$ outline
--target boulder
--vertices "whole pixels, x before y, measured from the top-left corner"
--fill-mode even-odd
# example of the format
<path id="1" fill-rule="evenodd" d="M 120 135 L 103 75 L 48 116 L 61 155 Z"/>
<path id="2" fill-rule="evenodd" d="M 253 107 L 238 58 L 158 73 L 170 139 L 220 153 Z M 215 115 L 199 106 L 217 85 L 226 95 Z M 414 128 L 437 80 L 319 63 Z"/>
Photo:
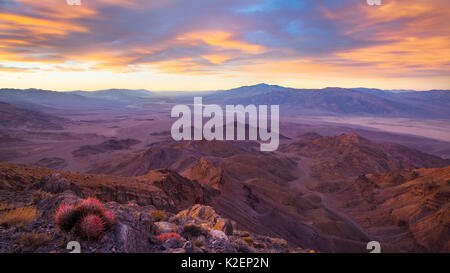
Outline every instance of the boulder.
<path id="1" fill-rule="evenodd" d="M 197 204 L 189 208 L 178 213 L 176 216 L 182 220 L 187 221 L 190 219 L 194 219 L 200 222 L 203 227 L 210 229 L 214 229 L 223 231 L 227 235 L 233 235 L 233 227 L 232 222 L 228 219 L 223 218 L 216 214 L 216 213 L 212 207 L 198 204 Z"/>
<path id="2" fill-rule="evenodd" d="M 178 230 L 177 224 L 176 226 L 175 224 L 168 222 L 162 221 L 160 222 L 155 222 L 154 224 L 156 225 L 157 229 L 157 231 L 159 234 L 177 232 Z"/>
<path id="3" fill-rule="evenodd" d="M 223 231 L 219 230 L 210 230 L 210 232 L 209 233 L 212 238 L 223 240 L 228 240 L 228 237 L 227 236 Z"/>

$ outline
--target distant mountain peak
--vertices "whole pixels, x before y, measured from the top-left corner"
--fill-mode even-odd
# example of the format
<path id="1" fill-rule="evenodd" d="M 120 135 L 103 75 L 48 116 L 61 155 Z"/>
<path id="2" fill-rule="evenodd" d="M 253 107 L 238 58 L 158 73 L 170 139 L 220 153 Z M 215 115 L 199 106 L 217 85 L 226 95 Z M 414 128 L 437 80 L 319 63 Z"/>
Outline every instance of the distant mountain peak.
<path id="1" fill-rule="evenodd" d="M 259 84 L 247 86 L 243 86 L 236 88 L 223 91 L 227 94 L 233 93 L 240 94 L 246 93 L 257 94 L 262 94 L 270 92 L 275 92 L 283 90 L 288 88 L 276 85 L 270 85 L 265 83 L 261 83 Z"/>
<path id="2" fill-rule="evenodd" d="M 278 85 L 272 85 L 264 83 L 260 83 L 258 84 L 252 85 L 239 87 L 238 89 L 241 88 L 267 88 L 271 87 L 274 88 L 286 88 Z"/>
<path id="3" fill-rule="evenodd" d="M 260 83 L 253 86 L 256 87 L 267 87 L 271 85 L 264 83 Z"/>

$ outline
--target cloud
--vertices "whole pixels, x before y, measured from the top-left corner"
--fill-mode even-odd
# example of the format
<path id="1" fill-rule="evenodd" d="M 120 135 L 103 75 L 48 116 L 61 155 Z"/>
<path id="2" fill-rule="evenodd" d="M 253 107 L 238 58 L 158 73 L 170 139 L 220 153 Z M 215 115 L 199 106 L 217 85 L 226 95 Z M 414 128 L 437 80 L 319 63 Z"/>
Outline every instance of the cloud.
<path id="1" fill-rule="evenodd" d="M 112 0 L 82 1 L 82 6 L 68 6 L 64 0 L 2 0 L 0 4 L 0 62 L 9 69 L 2 66 L 5 73 L 19 73 L 23 70 L 32 73 L 24 63 L 60 72 L 81 71 L 102 71 L 114 73 L 127 73 L 142 72 L 181 75 L 213 75 L 234 78 L 242 75 L 263 80 L 269 76 L 275 78 L 316 77 L 323 74 L 344 77 L 420 77 L 424 79 L 450 74 L 450 26 L 447 22 L 450 12 L 450 2 L 442 0 L 421 1 L 417 0 L 384 0 L 382 6 L 368 6 L 364 0 L 321 1 L 233 0 L 219 2 L 206 0 L 191 1 L 173 0 L 152 1 L 136 0 Z M 10 66 L 19 63 L 23 65 Z"/>
<path id="2" fill-rule="evenodd" d="M 230 58 L 233 58 L 228 55 L 224 55 L 215 54 L 211 55 L 202 55 L 202 57 L 206 59 L 212 64 L 221 64 L 228 60 L 232 59 Z"/>
<path id="3" fill-rule="evenodd" d="M 85 27 L 77 25 L 72 24 L 69 22 L 59 21 L 56 22 L 52 20 L 22 15 L 7 13 L 0 13 L 0 20 L 3 23 L 0 27 L 0 31 L 6 31 L 28 33 L 35 35 L 66 35 L 71 32 L 86 32 L 88 31 Z"/>
<path id="4" fill-rule="evenodd" d="M 251 44 L 246 42 L 240 41 L 234 37 L 232 33 L 221 31 L 208 30 L 210 31 L 203 31 L 187 33 L 183 34 L 175 39 L 179 41 L 183 42 L 183 44 L 193 45 L 194 46 L 201 42 L 211 46 L 220 48 L 225 49 L 229 49 L 241 51 L 247 53 L 258 53 L 263 51 L 263 47 L 259 45 L 255 44 Z"/>

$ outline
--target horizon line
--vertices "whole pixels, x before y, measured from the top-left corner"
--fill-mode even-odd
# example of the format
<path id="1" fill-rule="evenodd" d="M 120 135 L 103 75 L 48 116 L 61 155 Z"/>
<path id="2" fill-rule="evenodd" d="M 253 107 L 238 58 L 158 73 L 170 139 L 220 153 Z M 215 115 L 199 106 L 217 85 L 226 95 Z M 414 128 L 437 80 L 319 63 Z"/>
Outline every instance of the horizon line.
<path id="1" fill-rule="evenodd" d="M 211 92 L 226 91 L 246 87 L 269 86 L 274 86 L 283 88 L 287 89 L 306 90 L 322 90 L 332 88 L 353 90 L 358 89 L 365 89 L 385 91 L 403 91 L 418 92 L 441 91 L 450 91 L 450 89 L 411 89 L 407 88 L 403 89 L 399 88 L 393 89 L 385 89 L 359 86 L 355 87 L 350 87 L 328 86 L 320 88 L 310 88 L 292 87 L 276 84 L 258 83 L 260 84 L 246 85 L 242 85 L 226 89 L 213 89 L 215 90 L 207 89 L 203 90 L 199 89 L 191 90 L 187 89 L 187 90 L 172 89 L 168 90 L 154 90 L 143 88 L 120 88 L 114 87 L 102 89 L 87 90 L 87 89 L 60 90 L 47 89 L 34 87 L 24 88 L 0 87 L 0 90 L 18 90 L 22 91 L 31 90 L 36 90 L 54 92 L 60 92 L 64 93 L 75 92 L 94 92 L 103 91 L 118 90 L 139 91 L 156 92 L 154 93 L 167 92 L 207 92 Z"/>

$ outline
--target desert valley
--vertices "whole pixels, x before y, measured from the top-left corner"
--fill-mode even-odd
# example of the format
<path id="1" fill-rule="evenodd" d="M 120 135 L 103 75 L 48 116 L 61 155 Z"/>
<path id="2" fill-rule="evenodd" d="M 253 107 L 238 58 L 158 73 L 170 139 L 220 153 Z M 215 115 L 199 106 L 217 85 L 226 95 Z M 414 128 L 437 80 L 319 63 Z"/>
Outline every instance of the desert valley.
<path id="1" fill-rule="evenodd" d="M 355 88 L 295 89 L 272 85 L 261 84 L 228 90 L 196 92 L 152 92 L 144 90 L 118 90 L 58 92 L 34 89 L 22 90 L 0 89 L 0 252 L 67 252 L 66 246 L 69 241 L 80 241 L 83 252 L 367 252 L 366 245 L 369 241 L 379 241 L 384 252 L 450 252 L 450 90 L 436 90 L 420 92 Z M 275 152 L 261 152 L 257 141 L 209 141 L 205 140 L 173 141 L 170 132 L 174 118 L 170 118 L 170 109 L 177 104 L 192 104 L 193 95 L 203 97 L 203 104 L 257 104 L 280 105 L 280 146 Z M 115 218 L 94 240 L 79 233 L 80 227 L 64 229 L 56 216 L 63 205 L 79 206 L 90 197 L 98 199 Z M 160 238 L 164 234 L 172 234 L 173 238 Z"/>

